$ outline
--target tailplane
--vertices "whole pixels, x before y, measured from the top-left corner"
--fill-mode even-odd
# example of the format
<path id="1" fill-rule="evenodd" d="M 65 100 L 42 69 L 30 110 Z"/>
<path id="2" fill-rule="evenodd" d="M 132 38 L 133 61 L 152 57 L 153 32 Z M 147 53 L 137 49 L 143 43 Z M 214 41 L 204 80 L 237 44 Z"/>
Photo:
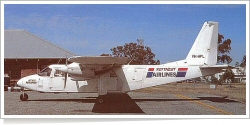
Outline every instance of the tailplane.
<path id="1" fill-rule="evenodd" d="M 193 45 L 186 58 L 188 65 L 204 65 L 211 66 L 216 65 L 217 61 L 218 41 L 218 22 L 214 22 L 210 21 L 204 23 L 202 28 L 199 33 Z"/>

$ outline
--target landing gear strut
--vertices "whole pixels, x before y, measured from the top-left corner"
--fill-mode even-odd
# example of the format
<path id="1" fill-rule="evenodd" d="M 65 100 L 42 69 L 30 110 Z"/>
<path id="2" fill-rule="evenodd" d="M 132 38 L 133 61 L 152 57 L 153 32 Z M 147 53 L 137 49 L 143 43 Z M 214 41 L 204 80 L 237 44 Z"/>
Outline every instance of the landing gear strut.
<path id="1" fill-rule="evenodd" d="M 102 104 L 106 102 L 107 100 L 107 84 L 106 86 L 107 82 L 105 81 L 105 79 L 106 81 L 105 76 L 101 75 L 99 78 L 98 82 L 99 82 L 98 90 L 99 94 L 97 95 L 99 95 L 97 99 L 97 103 Z"/>
<path id="2" fill-rule="evenodd" d="M 20 96 L 20 100 L 23 101 L 27 101 L 28 99 L 28 95 L 27 94 L 23 92 Z"/>

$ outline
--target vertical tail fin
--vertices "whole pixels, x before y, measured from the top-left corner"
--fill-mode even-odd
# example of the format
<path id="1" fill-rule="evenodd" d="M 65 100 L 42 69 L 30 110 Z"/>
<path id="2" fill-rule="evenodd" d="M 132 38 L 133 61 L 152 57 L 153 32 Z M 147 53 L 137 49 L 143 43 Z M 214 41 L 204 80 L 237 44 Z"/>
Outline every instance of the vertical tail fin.
<path id="1" fill-rule="evenodd" d="M 199 33 L 193 45 L 186 58 L 187 63 L 190 65 L 207 65 L 209 66 L 216 65 L 217 61 L 217 55 L 218 47 L 217 49 L 218 43 L 218 22 L 214 22 L 210 21 L 204 23 L 202 28 Z"/>

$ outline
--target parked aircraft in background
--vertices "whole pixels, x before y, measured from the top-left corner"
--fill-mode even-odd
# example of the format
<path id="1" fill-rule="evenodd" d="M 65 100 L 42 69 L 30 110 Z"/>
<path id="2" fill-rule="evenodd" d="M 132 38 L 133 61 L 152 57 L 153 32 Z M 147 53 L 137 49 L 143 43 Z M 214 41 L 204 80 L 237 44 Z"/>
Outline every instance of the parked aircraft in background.
<path id="1" fill-rule="evenodd" d="M 41 73 L 25 77 L 21 79 L 17 82 L 17 85 L 28 89 L 40 92 L 63 93 L 82 93 L 97 92 L 101 98 L 98 98 L 98 102 L 102 103 L 105 99 L 105 95 L 109 92 L 125 93 L 134 90 L 154 86 L 200 77 L 215 74 L 223 71 L 221 70 L 230 66 L 226 65 L 217 65 L 218 28 L 218 22 L 208 21 L 210 22 L 205 22 L 198 35 L 190 51 L 185 59 L 174 62 L 158 65 L 129 65 L 126 57 L 107 57 L 103 56 L 93 57 L 84 56 L 86 57 L 76 56 L 68 59 L 68 61 L 73 63 L 66 65 L 51 65 L 41 71 Z M 28 95 L 23 92 L 20 96 L 20 100 L 24 101 L 28 100 Z"/>

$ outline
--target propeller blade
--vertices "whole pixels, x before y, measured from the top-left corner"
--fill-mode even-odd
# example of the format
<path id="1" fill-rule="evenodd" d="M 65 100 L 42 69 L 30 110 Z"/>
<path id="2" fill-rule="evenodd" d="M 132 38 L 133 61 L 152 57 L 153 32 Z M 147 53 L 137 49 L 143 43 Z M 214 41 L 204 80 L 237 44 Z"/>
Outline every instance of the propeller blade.
<path id="1" fill-rule="evenodd" d="M 64 90 L 66 87 L 68 74 L 66 71 L 65 73 L 64 86 Z M 66 55 L 66 60 L 65 58 L 66 63 L 67 71 L 68 69 L 68 60 Z"/>
<path id="2" fill-rule="evenodd" d="M 68 73 L 65 73 L 64 86 L 64 90 L 66 88 L 67 78 Z"/>

